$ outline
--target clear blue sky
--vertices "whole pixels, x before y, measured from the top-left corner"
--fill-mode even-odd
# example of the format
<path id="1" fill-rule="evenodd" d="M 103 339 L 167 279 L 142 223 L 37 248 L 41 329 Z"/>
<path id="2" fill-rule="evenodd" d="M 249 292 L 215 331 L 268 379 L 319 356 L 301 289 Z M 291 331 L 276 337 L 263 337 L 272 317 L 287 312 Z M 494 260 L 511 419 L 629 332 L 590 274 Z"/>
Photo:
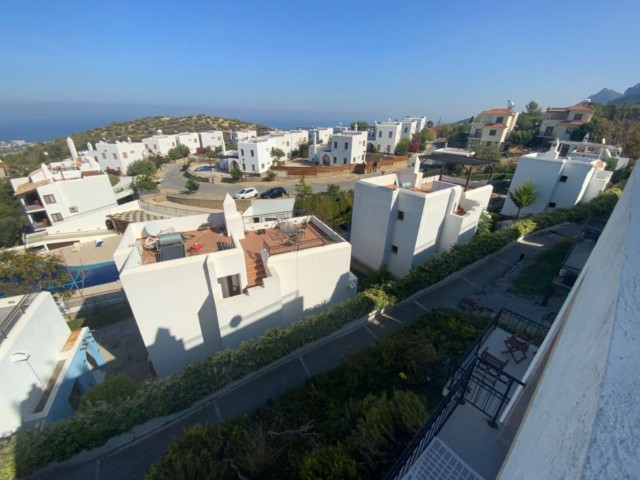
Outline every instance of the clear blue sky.
<path id="1" fill-rule="evenodd" d="M 606 86 L 621 91 L 639 82 L 640 2 L 633 0 L 609 2 L 578 0 L 525 2 L 515 1 L 328 1 L 324 2 L 262 1 L 109 2 L 24 0 L 3 3 L 0 36 L 0 117 L 10 115 L 20 120 L 49 111 L 60 117 L 93 112 L 113 114 L 210 112 L 245 118 L 335 118 L 376 120 L 416 113 L 448 122 L 470 116 L 485 108 L 502 107 L 511 98 L 519 110 L 531 99 L 543 106 L 572 104 Z"/>

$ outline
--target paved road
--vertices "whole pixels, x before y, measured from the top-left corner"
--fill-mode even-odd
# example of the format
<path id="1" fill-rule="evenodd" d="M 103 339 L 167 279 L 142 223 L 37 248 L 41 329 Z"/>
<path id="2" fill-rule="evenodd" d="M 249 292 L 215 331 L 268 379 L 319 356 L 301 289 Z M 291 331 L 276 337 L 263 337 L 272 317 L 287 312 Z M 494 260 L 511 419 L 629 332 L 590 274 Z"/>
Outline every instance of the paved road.
<path id="1" fill-rule="evenodd" d="M 526 242 L 518 242 L 454 279 L 429 290 L 362 325 L 338 336 L 333 336 L 299 350 L 250 378 L 220 392 L 209 402 L 175 422 L 102 457 L 84 464 L 60 467 L 32 476 L 35 479 L 57 478 L 70 480 L 103 479 L 142 479 L 152 464 L 158 460 L 174 440 L 181 438 L 183 429 L 197 423 L 214 424 L 250 412 L 291 389 L 301 386 L 310 377 L 327 371 L 339 365 L 349 353 L 365 348 L 384 336 L 397 331 L 416 321 L 427 312 L 436 307 L 458 307 L 460 302 L 470 295 L 476 295 L 494 284 L 509 271 L 519 267 L 519 260 L 522 254 L 529 256 L 553 245 L 564 238 L 559 235 L 549 232 L 540 232 L 527 237 Z M 556 231 L 575 231 L 575 226 L 569 226 Z"/>
<path id="2" fill-rule="evenodd" d="M 261 193 L 275 186 L 282 186 L 288 191 L 294 191 L 295 185 L 300 181 L 296 178 L 288 179 L 276 179 L 270 183 L 258 178 L 250 178 L 245 182 L 235 184 L 221 183 L 220 178 L 221 173 L 215 171 L 217 183 L 213 184 L 201 182 L 198 193 L 211 194 L 221 194 L 228 193 L 232 195 L 244 187 L 253 186 Z M 305 182 L 312 187 L 314 192 L 324 192 L 328 184 L 337 184 L 344 190 L 354 189 L 355 180 L 381 174 L 380 173 L 363 175 L 349 174 L 305 178 Z M 181 170 L 182 164 L 167 164 L 163 167 L 164 177 L 159 187 L 161 191 L 185 191 L 185 185 L 187 178 Z M 388 167 L 387 172 L 409 171 L 409 167 L 399 164 L 392 169 Z"/>

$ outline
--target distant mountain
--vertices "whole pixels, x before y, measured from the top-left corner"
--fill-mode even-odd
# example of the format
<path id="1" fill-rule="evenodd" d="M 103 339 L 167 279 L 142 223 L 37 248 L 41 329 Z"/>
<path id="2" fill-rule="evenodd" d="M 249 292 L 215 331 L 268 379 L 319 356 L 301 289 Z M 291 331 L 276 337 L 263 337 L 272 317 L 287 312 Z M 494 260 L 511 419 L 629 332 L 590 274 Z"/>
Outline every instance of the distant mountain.
<path id="1" fill-rule="evenodd" d="M 635 103 L 640 103 L 640 83 L 636 84 L 636 85 L 625 90 L 624 94 L 620 97 L 609 102 L 608 103 L 612 105 L 619 105 Z"/>
<path id="2" fill-rule="evenodd" d="M 605 104 L 617 99 L 623 96 L 623 94 L 611 89 L 604 88 L 597 93 L 591 95 L 588 97 L 592 103 L 598 103 Z"/>

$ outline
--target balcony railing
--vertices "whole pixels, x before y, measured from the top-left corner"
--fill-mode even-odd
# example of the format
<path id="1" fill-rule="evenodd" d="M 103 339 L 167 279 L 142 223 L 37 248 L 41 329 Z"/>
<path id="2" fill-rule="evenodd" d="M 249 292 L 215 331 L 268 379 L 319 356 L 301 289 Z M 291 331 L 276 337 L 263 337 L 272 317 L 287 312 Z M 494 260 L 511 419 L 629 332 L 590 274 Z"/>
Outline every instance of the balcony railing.
<path id="1" fill-rule="evenodd" d="M 31 212 L 43 210 L 46 208 L 41 204 L 39 203 L 34 203 L 32 204 L 26 204 L 25 207 L 25 211 L 27 212 Z"/>
<path id="2" fill-rule="evenodd" d="M 270 256 L 278 254 L 294 252 L 305 249 L 319 247 L 335 243 L 342 241 L 342 239 L 327 235 L 322 237 L 299 241 L 294 239 L 278 245 L 268 245 L 266 241 L 263 241 L 263 247 Z"/>
<path id="3" fill-rule="evenodd" d="M 39 292 L 25 294 L 16 305 L 6 318 L 0 324 L 0 344 L 4 341 L 13 327 L 24 313 L 28 307 L 33 301 L 35 299 Z"/>
<path id="4" fill-rule="evenodd" d="M 416 436 L 386 475 L 384 480 L 394 480 L 404 477 L 449 419 L 458 405 L 467 403 L 485 414 L 491 427 L 497 427 L 497 420 L 511 399 L 516 387 L 527 385 L 482 357 L 480 350 L 494 330 L 499 327 L 514 334 L 526 335 L 535 342 L 542 341 L 548 331 L 547 327 L 506 309 L 502 309 L 475 341 L 467 356 L 450 381 L 447 393 L 423 428 Z"/>

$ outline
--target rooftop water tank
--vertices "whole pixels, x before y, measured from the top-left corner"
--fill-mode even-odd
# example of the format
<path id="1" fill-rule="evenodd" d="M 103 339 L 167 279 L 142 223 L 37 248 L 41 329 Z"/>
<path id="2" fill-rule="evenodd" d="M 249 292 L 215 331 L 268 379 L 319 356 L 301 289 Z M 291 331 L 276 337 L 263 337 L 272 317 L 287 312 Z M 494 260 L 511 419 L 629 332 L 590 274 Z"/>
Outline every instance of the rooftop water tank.
<path id="1" fill-rule="evenodd" d="M 158 241 L 160 248 L 166 247 L 174 245 L 180 245 L 183 243 L 182 236 L 181 232 L 173 232 L 171 233 L 160 234 L 158 237 Z"/>

